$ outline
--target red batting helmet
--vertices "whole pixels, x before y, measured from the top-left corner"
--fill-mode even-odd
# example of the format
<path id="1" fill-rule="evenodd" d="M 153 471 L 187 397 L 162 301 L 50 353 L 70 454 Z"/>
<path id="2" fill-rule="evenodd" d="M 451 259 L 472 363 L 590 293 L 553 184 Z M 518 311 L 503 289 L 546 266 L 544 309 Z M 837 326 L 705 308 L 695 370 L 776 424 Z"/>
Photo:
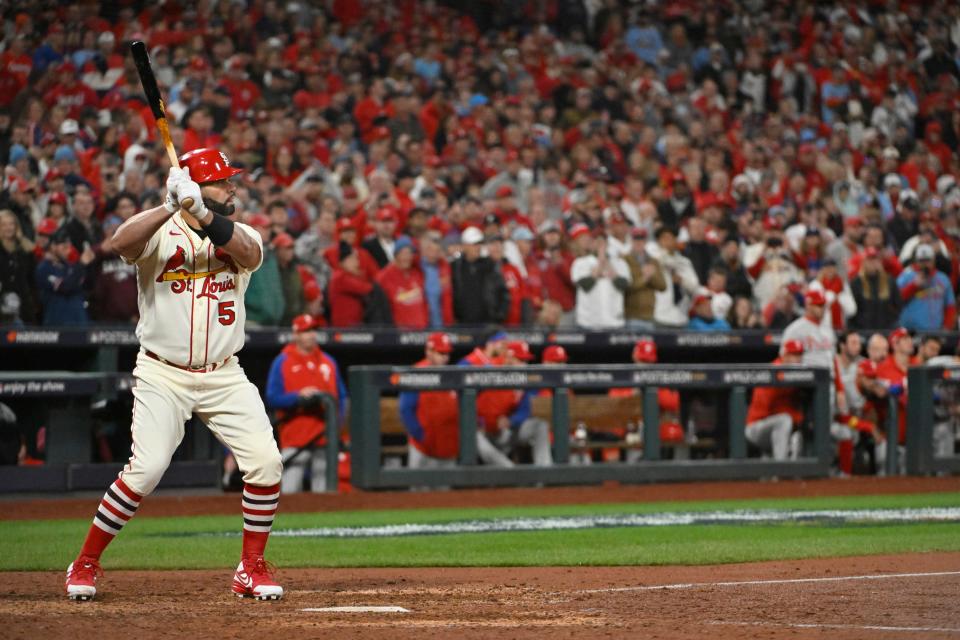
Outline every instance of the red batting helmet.
<path id="1" fill-rule="evenodd" d="M 225 154 L 214 149 L 206 148 L 201 148 L 183 154 L 179 159 L 181 167 L 189 169 L 191 179 L 200 184 L 224 180 L 241 173 L 242 169 L 233 168 Z"/>
<path id="2" fill-rule="evenodd" d="M 544 349 L 542 356 L 543 363 L 566 363 L 568 360 L 568 356 L 566 351 L 562 345 L 550 345 Z"/>

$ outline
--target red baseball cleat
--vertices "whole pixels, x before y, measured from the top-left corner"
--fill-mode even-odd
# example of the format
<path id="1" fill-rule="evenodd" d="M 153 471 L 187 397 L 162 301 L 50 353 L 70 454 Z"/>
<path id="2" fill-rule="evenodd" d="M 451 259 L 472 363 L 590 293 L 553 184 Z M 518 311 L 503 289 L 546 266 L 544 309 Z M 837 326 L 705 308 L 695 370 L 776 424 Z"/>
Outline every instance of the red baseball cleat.
<path id="1" fill-rule="evenodd" d="M 97 560 L 89 557 L 80 557 L 68 567 L 65 585 L 67 595 L 69 599 L 79 601 L 88 601 L 93 599 L 96 594 L 96 582 L 103 572 Z"/>
<path id="2" fill-rule="evenodd" d="M 238 566 L 233 580 L 232 591 L 239 597 L 249 597 L 259 600 L 280 600 L 283 595 L 283 588 L 275 582 L 273 578 L 275 568 L 266 562 L 262 556 L 252 558 L 244 558 Z"/>

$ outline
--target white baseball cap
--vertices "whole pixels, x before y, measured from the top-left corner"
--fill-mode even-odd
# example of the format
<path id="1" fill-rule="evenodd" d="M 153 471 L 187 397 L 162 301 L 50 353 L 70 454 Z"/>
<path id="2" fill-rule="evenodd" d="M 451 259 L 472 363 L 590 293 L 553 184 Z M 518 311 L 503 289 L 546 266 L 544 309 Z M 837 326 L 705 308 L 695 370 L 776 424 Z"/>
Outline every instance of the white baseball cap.
<path id="1" fill-rule="evenodd" d="M 77 134 L 79 131 L 79 127 L 77 121 L 73 119 L 65 119 L 61 124 L 59 130 L 60 135 L 66 135 Z"/>
<path id="2" fill-rule="evenodd" d="M 464 230 L 461 235 L 461 242 L 468 245 L 481 244 L 484 240 L 483 232 L 479 229 L 471 226 Z"/>
<path id="3" fill-rule="evenodd" d="M 924 260 L 933 260 L 935 257 L 935 253 L 933 248 L 928 244 L 922 244 L 917 247 L 915 254 L 915 258 L 917 261 Z"/>

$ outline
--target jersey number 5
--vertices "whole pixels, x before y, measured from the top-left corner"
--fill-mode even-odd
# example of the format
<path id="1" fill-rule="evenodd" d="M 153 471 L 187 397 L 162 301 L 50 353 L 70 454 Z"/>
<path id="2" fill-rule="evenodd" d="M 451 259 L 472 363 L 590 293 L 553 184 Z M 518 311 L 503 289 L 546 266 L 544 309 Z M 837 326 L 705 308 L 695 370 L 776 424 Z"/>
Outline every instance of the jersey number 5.
<path id="1" fill-rule="evenodd" d="M 227 301 L 218 303 L 218 320 L 220 324 L 225 326 L 232 325 L 236 319 L 236 314 L 233 308 L 234 304 L 234 301 Z"/>

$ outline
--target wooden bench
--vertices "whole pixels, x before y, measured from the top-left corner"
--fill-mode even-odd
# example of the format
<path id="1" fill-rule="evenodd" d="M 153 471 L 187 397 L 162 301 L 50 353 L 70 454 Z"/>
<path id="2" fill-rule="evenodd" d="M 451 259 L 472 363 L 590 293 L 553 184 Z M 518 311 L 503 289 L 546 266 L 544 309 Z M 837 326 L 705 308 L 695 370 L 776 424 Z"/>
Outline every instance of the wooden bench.
<path id="1" fill-rule="evenodd" d="M 642 400 L 641 396 L 623 397 L 611 397 L 604 395 L 573 394 L 568 401 L 570 433 L 582 422 L 587 428 L 590 436 L 583 444 L 571 442 L 571 453 L 612 450 L 643 449 L 642 443 L 629 442 L 625 439 L 628 423 L 639 424 L 642 419 Z M 384 456 L 391 457 L 405 456 L 407 452 L 406 435 L 399 413 L 398 399 L 394 397 L 382 397 L 380 401 L 381 411 L 380 422 L 384 443 L 381 450 Z M 673 450 L 676 457 L 689 457 L 690 450 L 708 450 L 716 448 L 716 441 L 711 438 L 700 438 L 696 443 L 662 443 L 663 450 Z M 550 422 L 552 417 L 552 397 L 538 396 L 532 399 L 531 415 Z"/>

